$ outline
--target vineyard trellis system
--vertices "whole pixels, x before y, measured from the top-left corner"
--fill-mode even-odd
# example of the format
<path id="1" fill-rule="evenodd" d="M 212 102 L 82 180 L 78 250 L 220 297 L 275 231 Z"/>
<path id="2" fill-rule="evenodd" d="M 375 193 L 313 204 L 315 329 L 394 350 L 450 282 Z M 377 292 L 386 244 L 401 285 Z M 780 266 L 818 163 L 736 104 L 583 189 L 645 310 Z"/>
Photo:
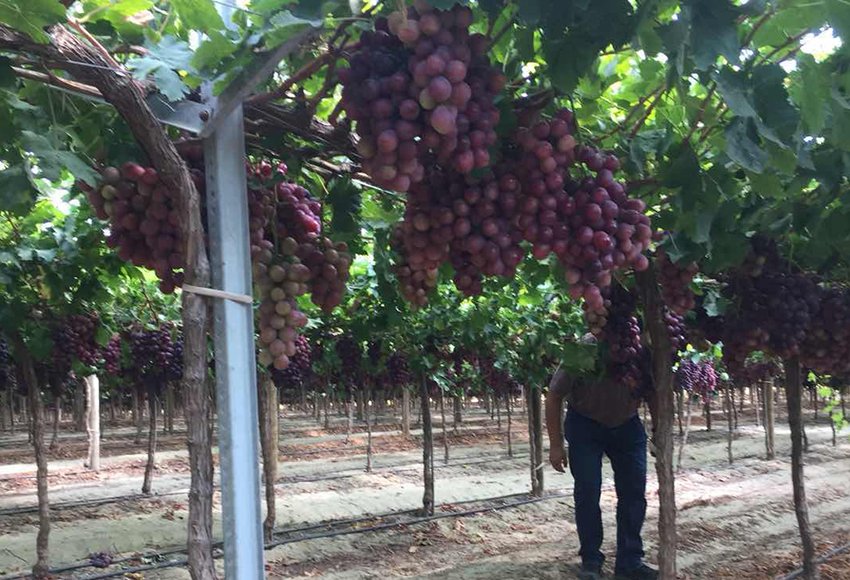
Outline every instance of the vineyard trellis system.
<path id="1" fill-rule="evenodd" d="M 449 464 L 448 414 L 461 424 L 461 396 L 475 389 L 500 427 L 505 400 L 511 458 L 512 399 L 526 402 L 532 494 L 544 494 L 541 394 L 559 357 L 574 374 L 605 373 L 648 400 L 653 420 L 652 446 L 659 486 L 659 566 L 662 579 L 677 577 L 674 430 L 678 392 L 681 465 L 694 397 L 701 397 L 709 430 L 716 384 L 722 385 L 730 464 L 737 421 L 734 384 L 762 385 L 766 455 L 774 457 L 774 380 L 784 373 L 794 498 L 806 578 L 818 576 L 803 473 L 808 441 L 802 411 L 807 388 L 818 419 L 818 380 L 850 374 L 850 291 L 846 288 L 850 213 L 845 209 L 847 161 L 844 46 L 812 56 L 811 39 L 846 34 L 850 13 L 842 2 L 776 2 L 600 0 L 593 10 L 563 10 L 542 1 L 443 1 L 327 5 L 306 18 L 304 2 L 275 8 L 205 0 L 148 3 L 157 10 L 126 14 L 108 3 L 41 0 L 37 6 L 0 7 L 0 81 L 39 83 L 24 100 L 3 89 L 0 112 L 40 110 L 25 101 L 45 97 L 51 120 L 0 119 L 11 135 L 0 148 L 4 198 L 23 206 L 20 183 L 59 182 L 71 169 L 95 216 L 110 225 L 85 238 L 95 219 L 63 219 L 41 206 L 33 220 L 5 219 L 0 234 L 20 243 L 26 230 L 54 238 L 56 249 L 28 248 L 2 255 L 0 321 L 9 323 L 0 358 L 10 423 L 15 421 L 15 397 L 26 402 L 36 460 L 39 525 L 33 574 L 46 575 L 50 521 L 44 387 L 50 388 L 56 444 L 63 392 L 72 370 L 97 368 L 90 346 L 104 338 L 104 376 L 131 382 L 134 416 L 140 436 L 145 397 L 150 425 L 144 492 L 150 492 L 160 402 L 173 407 L 173 387 L 120 367 L 119 337 L 95 337 L 98 318 L 49 308 L 88 289 L 97 268 L 68 263 L 77 285 L 71 292 L 44 265 L 73 246 L 105 238 L 120 260 L 152 271 L 165 295 L 182 286 L 182 329 L 160 326 L 160 337 L 183 333 L 169 360 L 179 360 L 191 473 L 187 559 L 193 579 L 214 578 L 212 526 L 213 466 L 211 416 L 217 414 L 224 518 L 223 552 L 227 576 L 246 580 L 263 577 L 263 535 L 273 536 L 280 385 L 311 383 L 315 418 L 330 427 L 330 408 L 346 408 L 350 438 L 354 413 L 365 422 L 367 471 L 372 471 L 377 406 L 387 407 L 386 389 L 402 387 L 402 431 L 410 440 L 410 416 L 418 390 L 424 487 L 422 522 L 435 516 L 433 412 L 440 412 L 444 463 Z M 127 126 L 134 145 L 110 131 L 60 130 L 53 89 L 110 105 Z M 89 465 L 99 470 L 99 408 L 89 407 Z M 105 149 L 143 151 L 149 164 L 108 165 Z M 371 278 L 348 305 L 341 298 L 354 265 Z M 153 21 L 143 46 L 105 47 L 97 36 L 125 40 Z M 310 318 L 302 310 L 329 313 L 341 305 L 350 321 L 345 327 Z M 370 310 L 399 327 L 398 335 L 371 333 Z M 304 184 L 324 190 L 320 201 L 292 177 L 280 151 L 290 153 Z M 83 163 L 69 150 L 85 148 L 87 138 L 99 144 L 94 163 Z M 366 225 L 372 235 L 370 263 L 356 263 Z M 157 309 L 143 286 L 136 300 L 159 326 Z M 405 339 L 423 352 L 409 368 L 402 345 Z M 267 521 L 261 525 L 260 476 L 267 486 Z M 207 335 L 214 337 L 214 369 L 208 363 Z M 577 340 L 588 330 L 600 347 Z M 487 321 L 481 310 L 502 315 L 500 322 Z M 282 60 L 297 62 L 279 79 Z M 90 401 L 101 393 L 87 380 Z M 170 365 L 149 360 L 162 374 Z M 688 428 L 681 425 L 687 395 Z M 375 196 L 363 202 L 361 186 Z M 401 288 L 386 290 L 391 276 Z"/>

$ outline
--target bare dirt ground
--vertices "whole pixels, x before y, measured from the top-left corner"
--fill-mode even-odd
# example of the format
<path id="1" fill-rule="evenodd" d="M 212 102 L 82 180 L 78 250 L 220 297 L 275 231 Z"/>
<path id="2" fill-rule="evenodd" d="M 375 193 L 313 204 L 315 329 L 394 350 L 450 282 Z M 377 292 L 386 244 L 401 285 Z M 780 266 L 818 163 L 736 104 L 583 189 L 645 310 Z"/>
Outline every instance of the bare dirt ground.
<path id="1" fill-rule="evenodd" d="M 552 496 L 542 501 L 504 509 L 504 504 L 523 499 L 509 496 L 501 502 L 472 501 L 525 493 L 529 490 L 527 433 L 520 416 L 514 420 L 514 458 L 506 455 L 505 436 L 482 412 L 471 412 L 456 435 L 449 427 L 450 461 L 444 465 L 440 440 L 435 445 L 438 516 L 481 506 L 498 508 L 467 517 L 450 517 L 367 532 L 368 527 L 398 520 L 384 514 L 418 508 L 421 503 L 421 453 L 418 438 L 404 439 L 391 416 L 375 427 L 374 471 L 365 474 L 364 433 L 345 434 L 345 418 L 331 416 L 331 430 L 322 430 L 312 418 L 299 416 L 283 418 L 277 511 L 280 540 L 294 540 L 266 551 L 268 577 L 345 579 L 389 577 L 478 579 L 573 578 L 578 546 L 572 518 L 571 478 L 546 469 L 546 486 Z M 734 465 L 726 460 L 726 423 L 718 412 L 711 433 L 696 416 L 677 482 L 680 577 L 691 579 L 765 579 L 792 571 L 799 563 L 798 538 L 791 494 L 788 428 L 780 419 L 777 425 L 777 460 L 764 461 L 763 432 L 750 416 L 743 416 L 733 444 Z M 56 567 L 82 562 L 92 552 L 106 551 L 127 558 L 126 567 L 158 561 L 156 554 L 184 544 L 188 469 L 181 433 L 173 435 L 159 458 L 152 497 L 139 497 L 145 458 L 142 446 L 133 445 L 133 428 L 107 428 L 106 441 L 115 441 L 99 474 L 86 473 L 72 453 L 84 454 L 84 437 L 66 432 L 60 442 L 70 455 L 58 455 L 51 463 L 50 493 L 52 503 L 51 560 Z M 820 553 L 850 542 L 850 436 L 841 432 L 834 448 L 828 423 L 814 423 L 807 413 L 810 448 L 805 460 L 811 518 Z M 36 511 L 34 469 L 24 434 L 2 433 L 0 443 L 0 575 L 24 572 L 34 557 Z M 602 502 L 607 538 L 603 549 L 613 557 L 615 497 L 612 474 L 606 462 Z M 658 505 L 654 473 L 650 475 L 645 537 L 648 560 L 654 559 Z M 845 553 L 822 566 L 823 579 L 850 579 L 850 554 Z M 185 570 L 179 567 L 145 571 L 143 578 L 189 578 Z M 301 539 L 285 530 L 310 525 L 328 537 Z M 375 517 L 340 528 L 315 526 L 323 521 Z M 90 567 L 57 574 L 57 578 L 86 578 L 98 572 Z M 220 516 L 220 502 L 216 496 L 216 517 Z M 221 535 L 219 519 L 214 533 Z"/>

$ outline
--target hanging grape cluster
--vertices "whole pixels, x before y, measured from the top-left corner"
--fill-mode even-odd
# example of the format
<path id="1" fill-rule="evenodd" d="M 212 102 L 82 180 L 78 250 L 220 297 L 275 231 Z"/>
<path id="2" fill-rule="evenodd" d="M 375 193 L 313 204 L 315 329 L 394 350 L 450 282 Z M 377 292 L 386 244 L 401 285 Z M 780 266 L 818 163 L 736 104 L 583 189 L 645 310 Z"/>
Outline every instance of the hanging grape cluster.
<path id="1" fill-rule="evenodd" d="M 164 325 L 153 329 L 149 329 L 138 327 L 131 329 L 127 334 L 131 359 L 131 367 L 137 378 L 150 387 L 160 390 L 166 382 L 179 380 L 182 376 L 182 338 L 174 339 L 170 328 Z"/>
<path id="2" fill-rule="evenodd" d="M 290 363 L 285 369 L 281 370 L 273 369 L 271 377 L 274 383 L 278 388 L 287 389 L 296 387 L 305 383 L 311 368 L 311 362 L 312 348 L 307 337 L 303 335 L 299 335 L 295 342 L 295 353 L 290 358 Z"/>
<path id="3" fill-rule="evenodd" d="M 335 244 L 328 238 L 321 235 L 321 204 L 302 187 L 283 180 L 287 167 L 280 163 L 275 170 L 267 161 L 248 168 L 251 178 L 249 190 L 249 219 L 251 234 L 254 283 L 260 302 L 258 323 L 260 340 L 259 362 L 264 366 L 270 366 L 279 371 L 286 369 L 298 351 L 297 341 L 300 329 L 307 323 L 307 316 L 298 308 L 297 297 L 309 293 L 314 303 L 328 313 L 341 302 L 351 263 L 351 258 L 344 243 Z"/>
<path id="4" fill-rule="evenodd" d="M 678 315 L 682 316 L 695 307 L 695 297 L 690 287 L 691 282 L 698 271 L 698 267 L 694 262 L 683 266 L 672 261 L 667 253 L 661 248 L 656 253 L 656 260 L 658 280 L 661 288 L 661 296 L 670 311 Z"/>
<path id="5" fill-rule="evenodd" d="M 782 367 L 773 360 L 770 359 L 761 361 L 748 361 L 736 369 L 735 375 L 730 372 L 730 374 L 738 386 L 752 386 L 757 385 L 767 380 L 780 376 L 782 372 Z"/>
<path id="6" fill-rule="evenodd" d="M 675 312 L 665 308 L 663 316 L 668 335 L 669 337 L 674 358 L 679 351 L 685 348 L 687 341 L 687 330 L 684 318 Z"/>
<path id="7" fill-rule="evenodd" d="M 63 343 L 59 348 L 69 348 L 78 361 L 88 367 L 94 367 L 97 363 L 101 350 L 96 341 L 96 335 L 99 324 L 99 318 L 96 313 L 91 312 L 86 314 L 69 316 L 63 325 L 64 333 Z"/>
<path id="8" fill-rule="evenodd" d="M 102 350 L 101 354 L 103 361 L 103 368 L 107 375 L 112 376 L 117 376 L 121 369 L 120 361 L 121 357 L 121 336 L 116 333 L 111 336 L 106 346 Z"/>
<path id="9" fill-rule="evenodd" d="M 408 385 L 412 383 L 412 374 L 410 370 L 407 356 L 403 353 L 398 351 L 394 351 L 387 357 L 385 374 L 386 376 L 386 386 L 393 388 Z"/>
<path id="10" fill-rule="evenodd" d="M 742 266 L 729 273 L 724 280 L 723 296 L 729 300 L 732 306 L 725 316 L 712 318 L 698 313 L 697 322 L 703 325 L 702 331 L 709 340 L 722 340 L 724 363 L 731 376 L 740 375 L 748 357 L 752 352 L 762 351 L 784 359 L 800 356 L 811 331 L 818 326 L 813 324 L 819 316 L 823 291 L 812 276 L 802 272 L 780 257 L 775 244 L 758 236 L 753 240 L 751 251 Z"/>
<path id="11" fill-rule="evenodd" d="M 8 342 L 0 335 L 0 389 L 9 388 L 13 383 L 15 375 L 14 367 Z"/>
<path id="12" fill-rule="evenodd" d="M 109 220 L 111 230 L 106 243 L 116 249 L 121 259 L 153 270 L 160 279 L 160 289 L 168 294 L 182 283 L 184 261 L 181 228 L 182 218 L 178 209 L 177 195 L 162 184 L 155 169 L 128 161 L 119 168 L 108 166 L 101 171 L 102 181 L 95 189 L 84 186 L 88 198 L 99 219 Z"/>
<path id="13" fill-rule="evenodd" d="M 717 374 L 713 364 L 709 361 L 703 361 L 697 362 L 687 359 L 680 362 L 675 375 L 676 384 L 682 389 L 699 397 L 704 401 L 708 401 L 712 398 L 717 386 Z"/>
<path id="14" fill-rule="evenodd" d="M 480 359 L 480 369 L 485 387 L 487 387 L 499 396 L 517 396 L 521 390 L 520 385 L 508 371 L 497 366 L 495 360 L 492 356 L 482 356 Z"/>
<path id="15" fill-rule="evenodd" d="M 419 1 L 415 6 L 375 21 L 375 30 L 362 33 L 358 50 L 349 56 L 349 68 L 340 70 L 339 77 L 343 85 L 342 104 L 348 118 L 357 123 L 358 147 L 364 169 L 379 185 L 404 192 L 425 177 L 425 169 L 435 161 L 463 175 L 490 164 L 488 147 L 496 143 L 495 127 L 499 120 L 499 112 L 494 103 L 495 96 L 504 88 L 505 78 L 491 66 L 486 54 L 488 40 L 480 34 L 470 34 L 472 11 L 467 7 L 456 5 L 450 10 L 437 10 Z"/>
<path id="16" fill-rule="evenodd" d="M 841 375 L 846 375 L 850 370 L 850 291 L 846 288 L 829 288 L 821 290 L 820 308 L 817 314 L 810 320 L 811 327 L 800 347 L 800 358 L 805 366 L 819 373 Z"/>
<path id="17" fill-rule="evenodd" d="M 628 290 L 619 285 L 613 285 L 610 290 L 610 299 L 606 300 L 606 319 L 603 327 L 595 329 L 598 336 L 604 343 L 607 348 L 606 362 L 608 369 L 608 376 L 634 390 L 640 387 L 644 378 L 643 360 L 643 347 L 641 343 L 641 328 L 636 313 L 636 300 Z"/>

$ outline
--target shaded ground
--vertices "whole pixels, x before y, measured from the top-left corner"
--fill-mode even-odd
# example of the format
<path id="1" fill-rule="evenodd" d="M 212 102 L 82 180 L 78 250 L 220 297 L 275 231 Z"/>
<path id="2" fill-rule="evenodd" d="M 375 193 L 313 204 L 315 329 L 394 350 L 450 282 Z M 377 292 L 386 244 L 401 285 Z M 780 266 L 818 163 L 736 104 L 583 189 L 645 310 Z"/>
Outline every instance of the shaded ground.
<path id="1" fill-rule="evenodd" d="M 481 579 L 570 578 L 578 545 L 572 520 L 571 478 L 546 470 L 546 489 L 567 494 L 541 502 L 462 518 L 449 518 L 377 531 L 307 540 L 278 546 L 266 552 L 269 577 L 348 579 L 388 577 Z M 706 432 L 697 417 L 677 482 L 680 548 L 679 565 L 682 578 L 769 578 L 794 569 L 799 560 L 797 532 L 791 497 L 788 431 L 784 424 L 777 427 L 777 460 L 763 460 L 763 432 L 743 417 L 734 442 L 735 464 L 727 464 L 725 423 L 716 417 L 715 432 Z M 417 508 L 422 501 L 419 440 L 405 440 L 389 425 L 376 427 L 374 472 L 365 474 L 364 434 L 355 434 L 347 441 L 343 426 L 324 432 L 309 418 L 284 419 L 278 494 L 278 525 L 286 527 Z M 52 461 L 51 498 L 63 506 L 53 512 L 52 562 L 69 564 L 82 560 L 89 552 L 107 551 L 128 556 L 136 552 L 161 550 L 184 543 L 188 476 L 184 450 L 164 452 L 154 481 L 155 497 L 132 497 L 100 504 L 95 502 L 139 492 L 145 456 L 121 455 L 108 458 L 101 474 L 81 473 L 79 461 Z M 529 463 L 522 427 L 515 429 L 515 458 L 507 458 L 504 437 L 480 413 L 451 438 L 451 460 L 443 466 L 441 445 L 436 444 L 437 503 L 447 504 L 527 492 Z M 810 449 L 805 461 L 812 522 L 820 552 L 850 541 L 850 441 L 845 433 L 832 448 L 830 428 L 824 423 L 808 426 Z M 26 510 L 35 504 L 31 464 L 0 465 L 0 574 L 24 570 L 34 554 L 36 513 Z M 604 550 L 613 555 L 615 493 L 610 469 L 606 462 L 603 506 L 607 535 Z M 645 533 L 647 554 L 654 555 L 657 502 L 654 474 L 649 483 L 649 515 Z M 850 553 L 831 559 L 822 569 L 823 578 L 850 579 Z M 145 578 L 189 578 L 184 569 L 145 572 Z M 66 578 L 84 578 L 92 568 L 60 576 Z M 361 527 L 387 520 L 358 523 Z"/>

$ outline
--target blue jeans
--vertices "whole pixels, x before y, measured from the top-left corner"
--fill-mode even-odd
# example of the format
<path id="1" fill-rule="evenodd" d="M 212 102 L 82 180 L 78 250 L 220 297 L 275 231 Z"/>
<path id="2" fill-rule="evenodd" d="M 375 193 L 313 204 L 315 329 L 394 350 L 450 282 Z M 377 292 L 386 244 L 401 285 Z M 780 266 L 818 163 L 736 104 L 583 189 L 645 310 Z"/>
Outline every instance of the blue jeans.
<path id="1" fill-rule="evenodd" d="M 574 479 L 574 496 L 576 524 L 580 543 L 580 555 L 584 564 L 596 563 L 601 565 L 605 558 L 600 549 L 603 538 L 603 531 L 600 504 L 603 453 L 608 456 L 613 467 L 617 500 L 617 540 L 616 571 L 620 572 L 633 570 L 641 564 L 644 554 L 641 535 L 646 509 L 645 493 L 647 462 L 646 456 L 647 442 L 646 434 L 642 423 L 637 415 L 621 426 L 610 428 L 571 410 L 567 414 L 564 426 L 565 437 L 568 444 L 569 467 Z"/>

